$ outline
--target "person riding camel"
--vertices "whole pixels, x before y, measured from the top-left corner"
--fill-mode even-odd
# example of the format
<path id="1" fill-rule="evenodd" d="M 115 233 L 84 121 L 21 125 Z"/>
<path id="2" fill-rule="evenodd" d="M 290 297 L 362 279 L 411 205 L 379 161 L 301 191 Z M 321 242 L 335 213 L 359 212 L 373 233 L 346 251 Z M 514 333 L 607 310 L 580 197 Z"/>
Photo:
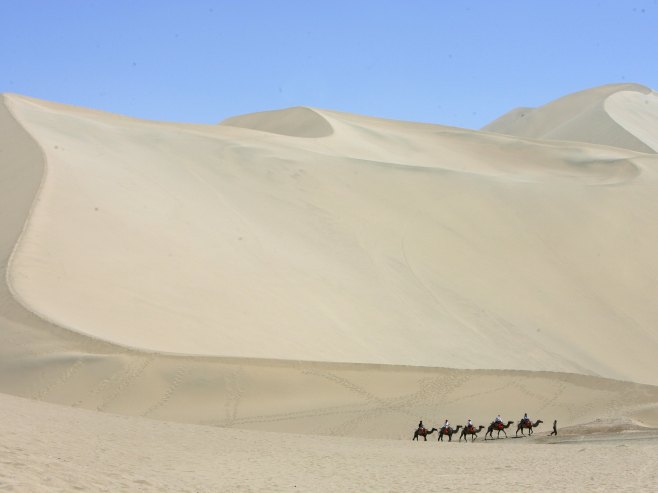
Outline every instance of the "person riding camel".
<path id="1" fill-rule="evenodd" d="M 448 419 L 446 419 L 443 425 L 443 428 L 447 431 L 449 428 L 450 427 Z"/>
<path id="2" fill-rule="evenodd" d="M 500 429 L 500 426 L 504 424 L 503 423 L 501 416 L 499 415 L 501 414 L 497 415 L 494 421 L 494 425 L 496 429 Z"/>
<path id="3" fill-rule="evenodd" d="M 425 430 L 424 424 L 423 423 L 421 419 L 418 426 L 419 431 L 420 430 Z"/>
<path id="4" fill-rule="evenodd" d="M 522 418 L 521 423 L 523 425 L 530 422 L 530 420 L 527 413 L 524 413 L 524 417 Z"/>
<path id="5" fill-rule="evenodd" d="M 466 426 L 466 428 L 468 431 L 472 431 L 474 426 L 471 419 L 468 419 Z"/>

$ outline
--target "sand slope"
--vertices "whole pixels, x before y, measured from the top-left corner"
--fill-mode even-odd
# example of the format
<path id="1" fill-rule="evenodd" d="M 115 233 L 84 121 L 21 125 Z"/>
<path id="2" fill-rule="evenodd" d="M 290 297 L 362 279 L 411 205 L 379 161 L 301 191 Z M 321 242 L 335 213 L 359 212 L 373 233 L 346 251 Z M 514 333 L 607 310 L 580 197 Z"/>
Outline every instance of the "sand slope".
<path id="1" fill-rule="evenodd" d="M 636 150 L 642 152 L 658 152 L 655 129 L 658 124 L 658 96 L 649 88 L 636 84 L 611 84 L 570 94 L 538 108 L 518 108 L 500 117 L 483 128 L 482 130 L 524 137 L 576 141 L 608 145 Z"/>
<path id="2" fill-rule="evenodd" d="M 44 154 L 45 172 L 26 228 L 12 255 L 7 278 L 14 297 L 30 311 L 57 325 L 125 346 L 172 353 L 453 367 L 571 371 L 656 384 L 653 357 L 658 350 L 658 310 L 652 300 L 658 285 L 656 213 L 654 157 L 619 148 L 530 141 L 445 127 L 388 121 L 318 110 L 303 110 L 318 126 L 332 126 L 327 137 L 292 136 L 231 126 L 203 127 L 144 122 L 11 96 L 6 99 L 15 118 L 33 137 Z M 270 127 L 283 117 L 288 134 L 293 111 L 271 114 Z"/>
<path id="3" fill-rule="evenodd" d="M 525 138 L 301 108 L 241 116 L 213 126 L 148 122 L 6 94 L 0 114 L 0 392 L 94 410 L 207 425 L 317 434 L 406 439 L 419 418 L 434 426 L 441 420 L 488 422 L 498 413 L 515 421 L 524 411 L 549 423 L 558 418 L 562 426 L 619 417 L 658 427 L 658 392 L 655 359 L 658 349 L 658 312 L 653 299 L 658 287 L 656 156 L 623 147 Z M 605 101 L 616 120 L 650 143 L 652 115 L 625 89 Z"/>

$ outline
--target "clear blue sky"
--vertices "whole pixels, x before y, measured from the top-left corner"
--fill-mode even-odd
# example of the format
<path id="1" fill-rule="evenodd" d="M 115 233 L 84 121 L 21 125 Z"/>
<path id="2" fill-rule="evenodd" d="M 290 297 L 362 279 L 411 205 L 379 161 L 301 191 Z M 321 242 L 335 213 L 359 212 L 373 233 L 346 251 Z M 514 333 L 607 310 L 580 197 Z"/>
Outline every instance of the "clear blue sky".
<path id="1" fill-rule="evenodd" d="M 477 128 L 516 106 L 536 106 L 573 91 L 613 82 L 638 82 L 658 90 L 658 0 L 446 1 L 341 0 L 249 1 L 0 0 L 0 90 L 150 119 L 187 122 L 214 123 L 232 115 L 298 105 L 305 105 L 377 116 Z"/>

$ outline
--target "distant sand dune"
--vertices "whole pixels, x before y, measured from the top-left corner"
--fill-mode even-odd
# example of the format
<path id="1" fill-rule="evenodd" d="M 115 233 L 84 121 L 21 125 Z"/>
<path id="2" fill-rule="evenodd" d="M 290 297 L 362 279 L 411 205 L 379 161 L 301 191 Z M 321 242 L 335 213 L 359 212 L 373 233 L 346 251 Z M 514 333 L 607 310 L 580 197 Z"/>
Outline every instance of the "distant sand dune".
<path id="1" fill-rule="evenodd" d="M 636 84 L 612 84 L 571 94 L 538 108 L 519 108 L 512 111 L 485 126 L 482 130 L 524 137 L 576 141 L 607 145 L 651 153 L 658 152 L 655 137 L 656 115 L 658 111 L 658 98 L 649 88 Z"/>
<path id="2" fill-rule="evenodd" d="M 295 137 L 326 137 L 334 133 L 330 123 L 312 108 L 298 107 L 283 110 L 278 110 L 255 113 L 233 117 L 222 122 L 223 125 L 227 125 Z"/>

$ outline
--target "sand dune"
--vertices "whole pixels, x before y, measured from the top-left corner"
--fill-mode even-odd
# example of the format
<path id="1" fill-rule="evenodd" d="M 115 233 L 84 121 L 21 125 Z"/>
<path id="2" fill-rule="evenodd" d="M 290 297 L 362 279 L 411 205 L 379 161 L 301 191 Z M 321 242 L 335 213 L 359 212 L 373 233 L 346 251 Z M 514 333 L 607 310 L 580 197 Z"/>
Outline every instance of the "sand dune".
<path id="1" fill-rule="evenodd" d="M 607 145 L 652 153 L 658 152 L 658 147 L 654 130 L 658 124 L 658 97 L 651 89 L 637 84 L 612 84 L 570 94 L 538 108 L 517 108 L 485 126 L 483 130 L 523 137 L 575 141 Z"/>
<path id="2" fill-rule="evenodd" d="M 8 95 L 7 105 L 18 125 L 31 135 L 42 156 L 44 170 L 25 228 L 8 264 L 7 281 L 12 294 L 27 310 L 55 325 L 120 345 L 150 351 L 216 356 L 472 368 L 568 371 L 654 384 L 657 380 L 652 358 L 658 350 L 658 310 L 653 302 L 658 277 L 655 186 L 655 156 L 613 147 L 522 139 L 445 127 L 382 120 L 321 110 L 300 109 L 237 119 L 244 127 L 175 125 L 140 121 Z M 301 110 L 302 117 L 332 128 L 330 136 L 314 138 L 282 135 Z M 17 223 L 27 217 L 13 208 Z"/>
<path id="3" fill-rule="evenodd" d="M 606 422 L 616 430 L 658 426 L 658 324 L 654 294 L 658 291 L 657 212 L 655 94 L 639 86 L 598 87 L 533 112 L 524 136 L 502 135 L 502 127 L 481 132 L 443 126 L 393 121 L 312 108 L 294 108 L 231 118 L 219 125 L 188 125 L 144 121 L 12 95 L 4 95 L 0 118 L 0 392 L 90 410 L 208 426 L 307 434 L 407 440 L 420 417 L 433 427 L 447 417 L 457 424 L 468 418 L 485 425 L 496 413 L 516 421 L 525 410 L 549 426 L 555 418 L 564 427 Z M 596 120 L 590 142 L 577 132 Z M 521 123 L 507 116 L 507 127 L 520 134 Z M 46 412 L 38 403 L 25 414 Z"/>
<path id="4" fill-rule="evenodd" d="M 237 127 L 246 128 L 288 136 L 313 138 L 329 136 L 334 132 L 330 122 L 314 109 L 302 107 L 255 113 L 237 116 L 225 120 L 223 124 Z"/>

